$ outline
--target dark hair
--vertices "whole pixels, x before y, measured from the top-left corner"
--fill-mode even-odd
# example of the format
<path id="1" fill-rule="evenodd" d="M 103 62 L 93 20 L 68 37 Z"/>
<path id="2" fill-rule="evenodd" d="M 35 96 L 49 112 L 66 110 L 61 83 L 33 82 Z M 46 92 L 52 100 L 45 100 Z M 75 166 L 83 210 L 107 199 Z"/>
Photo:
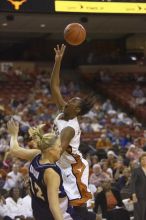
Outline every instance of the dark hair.
<path id="1" fill-rule="evenodd" d="M 80 106 L 81 112 L 80 110 L 79 115 L 83 115 L 88 113 L 88 111 L 92 108 L 95 103 L 97 99 L 97 97 L 93 94 L 91 94 L 87 96 L 81 100 Z"/>

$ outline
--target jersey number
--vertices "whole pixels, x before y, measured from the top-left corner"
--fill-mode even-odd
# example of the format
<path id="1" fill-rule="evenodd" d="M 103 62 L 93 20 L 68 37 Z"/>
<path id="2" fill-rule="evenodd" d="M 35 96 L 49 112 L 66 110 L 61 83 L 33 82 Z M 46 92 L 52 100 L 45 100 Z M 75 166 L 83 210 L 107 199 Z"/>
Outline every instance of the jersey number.
<path id="1" fill-rule="evenodd" d="M 34 182 L 33 184 L 31 179 L 30 178 L 30 183 L 31 191 L 32 191 L 34 195 L 43 200 L 45 200 L 43 196 L 43 194 L 40 187 Z"/>

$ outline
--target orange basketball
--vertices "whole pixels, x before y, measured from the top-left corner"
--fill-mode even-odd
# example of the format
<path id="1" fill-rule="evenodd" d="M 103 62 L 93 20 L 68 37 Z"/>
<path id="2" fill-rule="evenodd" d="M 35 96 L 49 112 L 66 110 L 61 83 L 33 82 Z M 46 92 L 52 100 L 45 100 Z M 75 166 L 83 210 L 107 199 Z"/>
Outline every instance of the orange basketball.
<path id="1" fill-rule="evenodd" d="M 77 23 L 73 23 L 69 24 L 65 27 L 64 32 L 64 38 L 68 44 L 69 43 L 71 45 L 75 45 L 73 46 L 79 45 L 84 42 L 84 41 L 86 37 L 86 31 L 85 29 L 81 24 Z"/>

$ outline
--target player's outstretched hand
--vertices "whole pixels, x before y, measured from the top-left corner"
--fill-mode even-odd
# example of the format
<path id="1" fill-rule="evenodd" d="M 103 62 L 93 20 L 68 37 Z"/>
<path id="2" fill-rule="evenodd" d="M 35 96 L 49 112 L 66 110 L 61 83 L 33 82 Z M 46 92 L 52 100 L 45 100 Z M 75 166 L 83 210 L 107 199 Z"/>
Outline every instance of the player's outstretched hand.
<path id="1" fill-rule="evenodd" d="M 55 61 L 61 61 L 65 51 L 66 47 L 63 43 L 61 46 L 57 45 L 55 49 L 54 47 L 55 55 Z"/>
<path id="2" fill-rule="evenodd" d="M 17 136 L 19 131 L 19 126 L 18 122 L 16 122 L 12 119 L 8 121 L 7 125 L 8 131 L 10 135 L 14 135 Z"/>

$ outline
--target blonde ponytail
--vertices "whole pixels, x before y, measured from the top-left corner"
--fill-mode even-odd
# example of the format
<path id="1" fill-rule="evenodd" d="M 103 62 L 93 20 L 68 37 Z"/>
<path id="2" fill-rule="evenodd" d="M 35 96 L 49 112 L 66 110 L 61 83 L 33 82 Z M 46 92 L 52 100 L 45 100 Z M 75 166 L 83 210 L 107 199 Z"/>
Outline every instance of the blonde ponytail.
<path id="1" fill-rule="evenodd" d="M 42 124 L 36 127 L 32 127 L 28 129 L 30 130 L 28 131 L 31 138 L 37 143 L 37 147 L 42 151 L 53 146 L 55 143 L 57 139 L 57 137 L 54 132 L 49 133 L 45 134 L 44 133 L 42 128 L 46 125 L 44 124 Z"/>

